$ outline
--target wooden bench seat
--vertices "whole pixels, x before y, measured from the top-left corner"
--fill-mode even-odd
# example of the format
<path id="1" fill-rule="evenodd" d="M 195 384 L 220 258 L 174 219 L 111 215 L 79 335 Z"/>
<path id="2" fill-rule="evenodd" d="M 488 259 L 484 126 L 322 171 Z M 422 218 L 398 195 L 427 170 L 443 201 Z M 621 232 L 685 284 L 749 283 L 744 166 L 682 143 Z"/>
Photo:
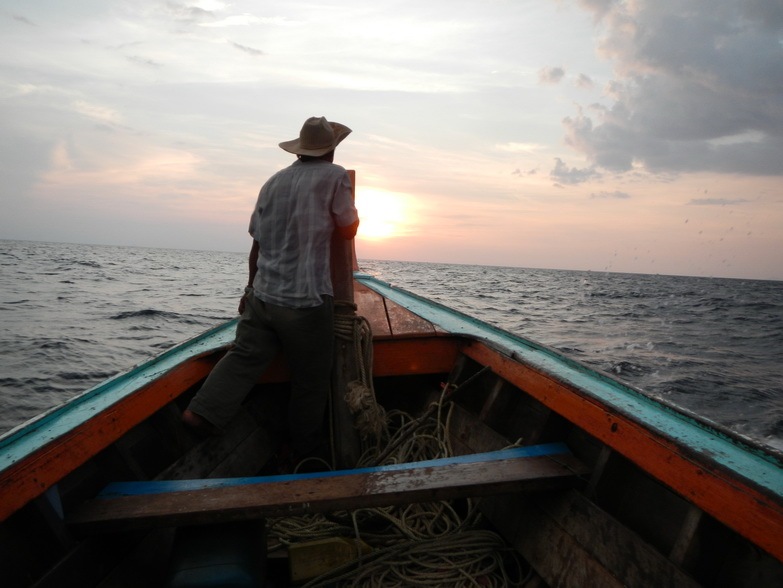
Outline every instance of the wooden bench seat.
<path id="1" fill-rule="evenodd" d="M 324 473 L 246 478 L 111 483 L 98 497 L 83 504 L 67 515 L 66 521 L 74 531 L 84 533 L 154 527 L 212 523 L 374 507 L 565 487 L 577 484 L 587 469 L 570 454 L 564 444 L 548 444 L 421 462 Z"/>

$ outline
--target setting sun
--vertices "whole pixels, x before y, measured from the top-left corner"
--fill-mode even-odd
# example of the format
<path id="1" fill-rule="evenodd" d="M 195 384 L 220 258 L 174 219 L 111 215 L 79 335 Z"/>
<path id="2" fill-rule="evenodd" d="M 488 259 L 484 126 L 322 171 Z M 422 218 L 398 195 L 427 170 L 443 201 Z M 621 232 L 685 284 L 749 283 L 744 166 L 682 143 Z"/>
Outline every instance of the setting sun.
<path id="1" fill-rule="evenodd" d="M 376 189 L 357 189 L 356 204 L 360 218 L 360 224 L 357 237 L 371 240 L 379 240 L 401 235 L 405 230 L 408 214 L 407 198 L 405 195 Z"/>

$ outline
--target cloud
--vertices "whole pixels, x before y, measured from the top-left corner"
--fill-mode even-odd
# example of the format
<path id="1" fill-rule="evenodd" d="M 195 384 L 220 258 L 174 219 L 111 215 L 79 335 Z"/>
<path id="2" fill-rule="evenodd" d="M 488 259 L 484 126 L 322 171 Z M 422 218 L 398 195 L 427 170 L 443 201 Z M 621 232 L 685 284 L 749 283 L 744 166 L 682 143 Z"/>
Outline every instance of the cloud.
<path id="1" fill-rule="evenodd" d="M 215 17 L 213 11 L 197 6 L 188 6 L 175 2 L 167 2 L 166 6 L 169 12 L 176 20 L 189 23 L 199 23 L 214 20 Z M 220 6 L 216 6 L 212 9 L 220 9 Z"/>
<path id="2" fill-rule="evenodd" d="M 578 115 L 564 119 L 567 143 L 586 156 L 591 163 L 614 171 L 627 171 L 638 165 L 654 172 L 680 172 L 711 171 L 745 174 L 783 175 L 783 44 L 779 41 L 783 30 L 783 6 L 759 0 L 713 0 L 708 11 L 696 0 L 641 0 L 632 3 L 591 0 L 581 0 L 581 4 L 594 13 L 604 33 L 600 46 L 601 54 L 612 60 L 616 75 L 605 91 L 612 104 L 579 109 Z"/>
<path id="3" fill-rule="evenodd" d="M 600 19 L 613 8 L 614 5 L 618 3 L 618 0 L 580 0 L 580 3 L 591 11 L 595 13 L 596 17 Z"/>
<path id="4" fill-rule="evenodd" d="M 262 23 L 264 22 L 264 20 L 251 14 L 244 13 L 242 14 L 228 16 L 222 20 L 208 23 L 202 23 L 201 26 L 206 27 L 222 27 L 245 26 Z"/>
<path id="5" fill-rule="evenodd" d="M 741 204 L 749 202 L 748 200 L 744 199 L 733 199 L 711 198 L 703 198 L 701 199 L 694 199 L 688 202 L 689 205 L 712 206 L 723 206 L 737 204 Z"/>
<path id="6" fill-rule="evenodd" d="M 594 87 L 594 83 L 590 77 L 583 73 L 577 77 L 574 83 L 577 87 L 584 89 L 591 89 Z"/>
<path id="7" fill-rule="evenodd" d="M 590 199 L 629 199 L 632 197 L 627 193 L 619 191 L 610 192 L 602 191 L 604 192 L 594 193 L 590 195 Z"/>
<path id="8" fill-rule="evenodd" d="M 569 168 L 566 163 L 559 158 L 555 158 L 555 166 L 549 176 L 559 183 L 571 185 L 581 183 L 599 176 L 594 168 L 586 168 L 580 169 L 573 167 Z"/>
<path id="9" fill-rule="evenodd" d="M 83 99 L 76 99 L 71 104 L 71 108 L 76 112 L 88 118 L 97 120 L 104 123 L 121 123 L 121 116 L 115 109 L 99 104 L 89 102 Z"/>
<path id="10" fill-rule="evenodd" d="M 498 151 L 514 153 L 533 153 L 545 149 L 544 145 L 536 143 L 530 143 L 510 142 L 497 145 L 495 146 Z"/>
<path id="11" fill-rule="evenodd" d="M 617 108 L 618 112 L 607 111 L 595 106 L 604 122 L 595 128 L 592 119 L 581 112 L 574 118 L 568 117 L 563 120 L 563 124 L 566 130 L 565 142 L 587 156 L 588 160 L 600 167 L 613 171 L 627 171 L 632 168 L 633 160 L 633 155 L 626 146 L 638 140 L 622 125 L 623 109 Z"/>
<path id="12" fill-rule="evenodd" d="M 234 42 L 232 42 L 231 45 L 240 50 L 244 52 L 253 56 L 263 56 L 264 52 L 260 50 L 250 47 Z"/>
<path id="13" fill-rule="evenodd" d="M 562 80 L 565 75 L 565 70 L 561 67 L 547 67 L 539 71 L 539 82 L 545 84 L 558 84 Z"/>
<path id="14" fill-rule="evenodd" d="M 159 68 L 163 65 L 151 59 L 134 55 L 131 55 L 126 58 L 133 63 L 141 65 L 146 67 Z"/>
<path id="15" fill-rule="evenodd" d="M 17 21 L 31 26 L 37 26 L 37 25 L 24 16 L 18 15 L 12 15 L 12 18 Z"/>

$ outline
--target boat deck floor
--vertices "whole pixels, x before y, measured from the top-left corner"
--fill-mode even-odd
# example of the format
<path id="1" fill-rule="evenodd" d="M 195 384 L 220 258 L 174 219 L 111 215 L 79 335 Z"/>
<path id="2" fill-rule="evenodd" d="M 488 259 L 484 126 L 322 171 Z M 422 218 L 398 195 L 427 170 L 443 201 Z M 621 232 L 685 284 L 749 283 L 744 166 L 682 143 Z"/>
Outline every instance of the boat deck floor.
<path id="1" fill-rule="evenodd" d="M 368 322 L 372 330 L 373 336 L 381 338 L 414 335 L 432 335 L 439 331 L 433 324 L 358 282 L 354 282 L 354 301 L 357 307 L 357 314 L 364 317 Z"/>

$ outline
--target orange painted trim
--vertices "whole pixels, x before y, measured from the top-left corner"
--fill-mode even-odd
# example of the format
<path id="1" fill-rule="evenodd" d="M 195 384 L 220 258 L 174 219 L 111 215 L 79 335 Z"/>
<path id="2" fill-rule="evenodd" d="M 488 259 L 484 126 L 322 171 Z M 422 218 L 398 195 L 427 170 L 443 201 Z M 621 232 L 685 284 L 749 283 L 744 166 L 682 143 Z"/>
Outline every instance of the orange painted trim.
<path id="1" fill-rule="evenodd" d="M 597 400 L 583 395 L 579 390 L 505 356 L 478 342 L 465 347 L 464 353 L 482 365 L 489 365 L 495 373 L 621 454 L 688 500 L 783 562 L 783 505 L 737 478 L 719 466 L 700 461 L 695 454 L 688 455 L 683 447 L 645 427 Z"/>
<path id="2" fill-rule="evenodd" d="M 131 429 L 148 418 L 191 387 L 206 377 L 223 354 L 218 353 L 194 358 L 174 368 L 163 376 L 141 388 L 0 473 L 0 522 L 59 482 L 64 477 L 119 439 Z M 456 340 L 442 337 L 382 341 L 375 346 L 374 375 L 407 375 L 448 372 L 457 356 L 459 345 Z M 288 369 L 282 356 L 278 356 L 259 379 L 259 383 L 278 383 L 288 381 Z"/>
<path id="3" fill-rule="evenodd" d="M 149 417 L 207 375 L 216 363 L 219 356 L 213 354 L 195 358 L 176 367 L 160 378 L 146 385 L 90 419 L 0 473 L 0 493 L 3 497 L 0 507 L 0 522 L 56 484 L 65 476 L 116 441 L 132 428 Z"/>
<path id="4" fill-rule="evenodd" d="M 413 336 L 402 338 L 375 339 L 374 343 L 373 376 L 396 376 L 430 374 L 450 372 L 458 356 L 463 344 L 461 340 L 452 337 L 436 336 Z"/>

